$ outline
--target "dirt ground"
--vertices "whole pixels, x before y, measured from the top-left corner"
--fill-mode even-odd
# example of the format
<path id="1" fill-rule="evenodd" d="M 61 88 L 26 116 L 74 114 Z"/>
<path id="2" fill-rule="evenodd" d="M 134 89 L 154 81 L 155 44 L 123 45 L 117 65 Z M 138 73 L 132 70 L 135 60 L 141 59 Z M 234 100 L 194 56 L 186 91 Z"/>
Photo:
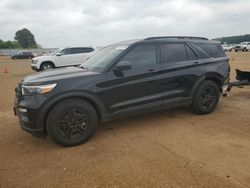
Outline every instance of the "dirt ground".
<path id="1" fill-rule="evenodd" d="M 163 112 L 157 112 L 102 124 L 95 135 L 86 143 L 76 147 L 66 148 L 56 145 L 50 138 L 42 139 L 35 138 L 20 129 L 17 118 L 13 114 L 12 110 L 15 86 L 24 76 L 33 72 L 30 68 L 30 60 L 12 60 L 8 57 L 0 57 L 0 187 L 120 187 L 238 187 L 250 187 L 250 87 L 240 88 L 234 88 L 228 98 L 222 98 L 214 113 L 203 116 L 195 115 L 188 109 L 176 109 Z M 232 78 L 235 77 L 234 69 L 250 70 L 250 53 L 233 52 L 228 54 L 233 59 L 230 63 L 232 68 Z M 4 74 L 3 70 L 6 65 L 11 73 Z"/>

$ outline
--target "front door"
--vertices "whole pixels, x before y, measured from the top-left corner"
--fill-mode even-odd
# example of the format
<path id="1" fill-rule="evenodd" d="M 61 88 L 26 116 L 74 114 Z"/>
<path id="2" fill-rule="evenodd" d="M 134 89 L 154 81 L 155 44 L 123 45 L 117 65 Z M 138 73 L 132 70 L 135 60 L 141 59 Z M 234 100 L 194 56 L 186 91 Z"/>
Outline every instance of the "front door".
<path id="1" fill-rule="evenodd" d="M 127 53 L 120 58 L 118 62 L 106 76 L 109 87 L 109 92 L 110 100 L 109 109 L 111 113 L 116 112 L 116 113 L 141 109 L 146 109 L 144 108 L 158 106 L 158 108 L 162 108 L 162 103 L 161 98 L 162 98 L 160 85 L 159 84 L 161 77 L 159 71 L 161 66 L 158 61 L 158 47 L 154 45 L 149 44 L 145 44 L 132 47 Z M 132 66 L 126 70 L 116 70 L 119 66 L 124 64 Z"/>

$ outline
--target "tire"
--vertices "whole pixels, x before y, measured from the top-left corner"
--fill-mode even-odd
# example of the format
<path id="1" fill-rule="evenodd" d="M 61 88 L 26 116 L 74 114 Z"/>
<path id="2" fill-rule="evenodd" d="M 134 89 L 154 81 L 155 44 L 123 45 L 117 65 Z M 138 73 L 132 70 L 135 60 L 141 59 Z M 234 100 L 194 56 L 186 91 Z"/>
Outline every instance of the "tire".
<path id="1" fill-rule="evenodd" d="M 70 147 L 68 146 L 73 146 L 81 144 L 87 141 L 92 135 L 95 131 L 97 127 L 98 121 L 97 114 L 93 106 L 87 102 L 83 100 L 79 99 L 67 99 L 55 105 L 50 112 L 47 119 L 47 130 L 49 135 L 56 143 L 60 145 Z"/>
<path id="2" fill-rule="evenodd" d="M 213 112 L 217 105 L 219 101 L 220 95 L 220 93 L 218 85 L 214 82 L 209 80 L 206 80 L 200 84 L 196 90 L 194 95 L 192 107 L 193 112 L 197 113 L 198 114 L 207 114 Z"/>
<path id="3" fill-rule="evenodd" d="M 235 50 L 235 52 L 238 52 L 238 50 Z"/>
<path id="4" fill-rule="evenodd" d="M 44 62 L 46 63 L 42 63 L 42 65 L 40 67 L 40 71 L 50 70 L 54 68 L 54 64 L 50 62 Z"/>

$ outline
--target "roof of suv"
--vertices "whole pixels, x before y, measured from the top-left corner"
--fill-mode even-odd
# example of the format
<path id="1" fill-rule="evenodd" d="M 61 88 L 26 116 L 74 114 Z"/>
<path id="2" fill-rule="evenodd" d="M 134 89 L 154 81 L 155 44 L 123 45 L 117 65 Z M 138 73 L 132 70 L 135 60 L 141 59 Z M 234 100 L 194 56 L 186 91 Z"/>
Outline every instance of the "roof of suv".
<path id="1" fill-rule="evenodd" d="M 180 42 L 184 42 L 201 43 L 216 43 L 220 44 L 220 42 L 218 41 L 210 40 L 206 38 L 202 37 L 184 36 L 161 36 L 159 37 L 151 37 L 143 39 L 132 40 L 124 41 L 116 43 L 114 44 L 117 45 L 130 45 L 136 43 L 141 43 L 156 42 L 154 41 L 161 42 Z"/>

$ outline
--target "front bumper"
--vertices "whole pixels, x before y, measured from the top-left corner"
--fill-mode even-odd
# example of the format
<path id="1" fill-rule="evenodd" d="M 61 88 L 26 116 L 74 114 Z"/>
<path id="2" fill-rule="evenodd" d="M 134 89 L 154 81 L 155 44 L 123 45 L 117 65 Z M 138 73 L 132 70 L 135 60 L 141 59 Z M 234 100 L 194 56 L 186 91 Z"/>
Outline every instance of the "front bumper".
<path id="1" fill-rule="evenodd" d="M 38 137 L 45 137 L 46 135 L 46 133 L 43 128 L 39 128 L 34 125 L 32 118 L 29 117 L 30 111 L 29 109 L 22 108 L 15 106 L 14 109 L 14 114 L 18 116 L 19 122 L 20 127 L 24 130 L 32 134 L 33 136 Z M 25 109 L 25 113 L 24 111 L 20 111 L 20 109 Z"/>
<path id="2" fill-rule="evenodd" d="M 38 95 L 34 96 L 25 96 L 21 95 L 20 88 L 21 88 L 20 84 L 19 84 L 16 89 L 16 94 L 14 102 L 14 113 L 17 117 L 18 116 L 20 127 L 24 130 L 30 133 L 34 136 L 39 137 L 45 137 L 46 135 L 46 131 L 44 125 L 38 122 L 41 122 L 39 114 L 40 114 L 39 110 L 43 102 L 39 96 Z"/>
<path id="3" fill-rule="evenodd" d="M 31 64 L 31 66 L 32 70 L 39 71 L 39 69 L 35 66 Z"/>

